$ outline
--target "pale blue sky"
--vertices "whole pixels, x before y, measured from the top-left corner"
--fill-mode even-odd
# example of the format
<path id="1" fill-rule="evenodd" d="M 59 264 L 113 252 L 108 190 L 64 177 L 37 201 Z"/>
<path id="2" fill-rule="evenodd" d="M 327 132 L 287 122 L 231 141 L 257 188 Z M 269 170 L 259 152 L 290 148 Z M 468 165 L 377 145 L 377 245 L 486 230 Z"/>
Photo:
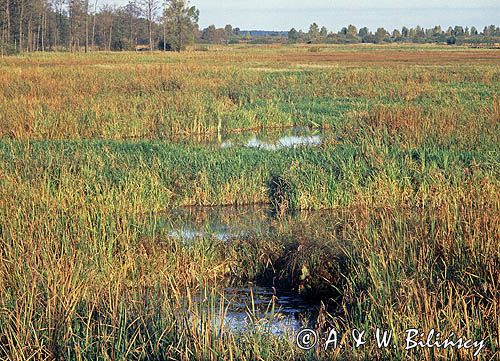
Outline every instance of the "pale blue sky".
<path id="1" fill-rule="evenodd" d="M 263 30 L 288 30 L 292 27 L 307 29 L 313 21 L 332 30 L 337 30 L 351 23 L 358 26 L 367 26 L 373 29 L 382 26 L 389 28 L 420 25 L 426 27 L 437 25 L 447 26 L 456 25 L 483 27 L 492 24 L 500 25 L 500 0 L 454 0 L 450 1 L 434 0 L 357 0 L 351 1 L 325 0 L 197 0 L 191 0 L 191 3 L 200 9 L 200 26 L 205 27 L 211 24 L 222 26 L 229 23 L 242 29 Z M 104 2 L 122 4 L 128 0 L 100 0 Z"/>

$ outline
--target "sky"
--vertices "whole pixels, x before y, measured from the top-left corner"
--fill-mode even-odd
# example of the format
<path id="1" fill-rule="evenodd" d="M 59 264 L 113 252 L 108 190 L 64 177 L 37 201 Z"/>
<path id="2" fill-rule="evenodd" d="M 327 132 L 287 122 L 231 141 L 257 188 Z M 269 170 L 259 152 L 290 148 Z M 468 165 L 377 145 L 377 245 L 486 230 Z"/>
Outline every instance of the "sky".
<path id="1" fill-rule="evenodd" d="M 310 24 L 315 21 L 321 26 L 326 26 L 329 30 L 337 31 L 350 24 L 360 27 L 367 26 L 374 31 L 379 27 L 390 29 L 420 25 L 424 27 L 431 27 L 438 24 L 444 27 L 457 25 L 470 26 L 475 26 L 481 30 L 486 25 L 494 24 L 500 27 L 500 0 L 454 0 L 450 1 L 436 0 L 356 0 L 352 1 L 326 0 L 191 0 L 191 4 L 196 6 L 200 11 L 200 28 L 213 24 L 220 28 L 227 24 L 246 30 L 288 30 L 294 27 L 298 29 L 308 30 Z M 103 0 L 109 3 L 125 4 L 128 0 Z"/>

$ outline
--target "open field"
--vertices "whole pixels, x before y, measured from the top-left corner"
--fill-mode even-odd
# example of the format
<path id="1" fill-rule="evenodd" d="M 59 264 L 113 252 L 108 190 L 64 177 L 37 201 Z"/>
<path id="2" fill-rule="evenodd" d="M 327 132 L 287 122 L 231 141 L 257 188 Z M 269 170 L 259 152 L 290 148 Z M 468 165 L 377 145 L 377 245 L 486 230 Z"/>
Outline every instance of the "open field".
<path id="1" fill-rule="evenodd" d="M 250 48 L 166 55 L 122 54 L 96 54 L 83 55 L 38 54 L 28 57 L 6 58 L 0 60 L 2 89 L 0 95 L 0 136 L 5 137 L 53 140 L 98 138 L 103 139 L 163 139 L 174 134 L 192 134 L 262 127 L 273 127 L 297 124 L 311 126 L 341 126 L 353 125 L 374 109 L 382 113 L 386 107 L 395 107 L 408 118 L 439 118 L 441 131 L 448 131 L 462 123 L 441 124 L 456 118 L 482 117 L 482 112 L 494 111 L 499 91 L 498 52 L 466 49 L 453 51 L 432 47 L 403 47 L 399 48 L 386 47 L 328 48 L 314 54 L 305 47 Z"/>
<path id="2" fill-rule="evenodd" d="M 404 331 L 413 327 L 485 341 L 485 348 L 475 360 L 493 360 L 500 356 L 500 196 L 500 51 L 434 46 L 371 46 L 236 46 L 174 54 L 146 53 L 37 54 L 0 58 L 0 359 L 43 359 L 162 360 L 215 359 L 313 360 L 337 357 L 344 359 L 473 359 L 473 350 L 404 349 Z M 318 329 L 334 326 L 341 330 L 386 328 L 398 336 L 397 347 L 379 350 L 373 342 L 359 349 L 301 351 L 295 344 L 292 334 L 278 335 L 258 326 L 280 316 L 278 312 L 264 315 L 248 303 L 249 320 L 256 326 L 237 331 L 226 325 L 225 288 L 245 286 L 249 283 L 297 291 L 315 302 L 325 304 L 311 320 Z M 240 207 L 259 204 L 272 209 L 263 227 L 273 230 L 227 239 L 204 234 L 194 241 L 171 236 L 176 217 L 171 211 L 185 207 Z M 247 144 L 243 129 L 274 144 L 287 127 L 321 133 L 321 144 L 299 147 L 254 147 L 234 145 L 238 139 Z M 217 222 L 245 228 L 257 221 L 221 211 L 215 215 Z M 206 214 L 193 212 L 193 223 L 205 223 Z"/>

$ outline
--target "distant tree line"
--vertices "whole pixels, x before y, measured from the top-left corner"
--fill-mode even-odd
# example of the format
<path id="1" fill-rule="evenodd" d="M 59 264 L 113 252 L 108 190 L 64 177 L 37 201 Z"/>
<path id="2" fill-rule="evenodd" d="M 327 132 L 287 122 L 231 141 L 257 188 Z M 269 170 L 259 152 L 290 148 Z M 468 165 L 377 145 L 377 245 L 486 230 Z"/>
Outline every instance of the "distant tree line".
<path id="1" fill-rule="evenodd" d="M 283 43 L 287 42 L 288 32 L 284 31 L 245 30 L 242 30 L 236 26 L 234 29 L 232 25 L 228 24 L 223 28 L 216 28 L 215 25 L 211 25 L 200 32 L 198 37 L 197 42 L 203 44 L 232 44 L 245 43 L 260 44 Z"/>
<path id="2" fill-rule="evenodd" d="M 366 27 L 358 28 L 352 24 L 336 32 L 329 31 L 325 26 L 320 26 L 316 23 L 312 23 L 307 32 L 293 28 L 289 32 L 269 31 L 249 31 L 227 25 L 223 28 L 216 28 L 213 24 L 199 32 L 198 42 L 202 43 L 219 44 L 252 43 L 256 44 L 275 43 L 347 44 L 362 43 L 430 43 L 465 44 L 495 44 L 500 43 L 500 28 L 494 25 L 486 26 L 481 32 L 473 26 L 469 28 L 461 26 L 449 27 L 445 30 L 438 26 L 426 29 L 420 27 L 396 29 L 390 32 L 384 28 L 379 28 L 374 32 Z"/>
<path id="3" fill-rule="evenodd" d="M 121 50 L 147 49 L 180 50 L 195 39 L 198 33 L 198 25 L 199 11 L 184 0 L 132 0 L 122 7 L 100 4 L 100 0 L 0 0 L 0 50 L 2 54 L 21 52 L 60 50 L 70 51 Z"/>
<path id="4" fill-rule="evenodd" d="M 212 25 L 200 31 L 198 25 L 199 11 L 186 0 L 131 0 L 124 6 L 107 5 L 100 2 L 105 0 L 0 0 L 0 55 L 15 53 L 39 51 L 65 51 L 168 50 L 180 51 L 193 42 L 212 44 L 255 43 L 372 43 L 399 42 L 465 44 L 500 43 L 500 29 L 493 25 L 487 26 L 481 31 L 473 27 L 454 26 L 445 30 L 438 26 L 427 29 L 421 27 L 396 29 L 391 32 L 379 27 L 374 33 L 365 27 L 357 29 L 353 24 L 343 28 L 338 32 L 331 32 L 326 27 L 313 23 L 307 32 L 293 28 L 287 32 L 263 31 L 244 31 L 231 25 L 219 28 Z"/>
<path id="5" fill-rule="evenodd" d="M 324 26 L 320 28 L 318 24 L 312 23 L 307 33 L 293 28 L 288 32 L 288 42 L 295 43 L 340 43 L 344 44 L 353 43 L 384 43 L 399 42 L 422 43 L 474 44 L 487 43 L 491 44 L 500 42 L 500 28 L 494 25 L 486 26 L 481 32 L 473 26 L 469 28 L 461 26 L 450 27 L 446 30 L 438 26 L 425 29 L 419 26 L 412 28 L 403 27 L 402 29 L 394 29 L 391 33 L 384 28 L 379 28 L 374 32 L 365 27 L 359 29 L 355 26 L 351 25 L 344 27 L 337 33 L 331 32 Z"/>
<path id="6" fill-rule="evenodd" d="M 236 43 L 239 42 L 240 38 L 244 38 L 247 37 L 247 34 L 242 34 L 240 28 L 234 28 L 229 24 L 222 28 L 216 28 L 215 25 L 211 25 L 207 28 L 203 29 L 199 35 L 199 42 L 203 43 L 222 44 Z"/>

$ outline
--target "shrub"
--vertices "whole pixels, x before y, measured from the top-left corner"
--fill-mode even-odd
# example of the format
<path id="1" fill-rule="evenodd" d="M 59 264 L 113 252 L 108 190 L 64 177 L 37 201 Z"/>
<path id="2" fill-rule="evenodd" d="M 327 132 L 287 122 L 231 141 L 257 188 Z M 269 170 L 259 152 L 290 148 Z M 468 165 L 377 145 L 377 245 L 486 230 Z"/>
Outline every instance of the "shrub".
<path id="1" fill-rule="evenodd" d="M 14 45 L 1 42 L 0 43 L 0 54 L 3 55 L 14 55 L 19 53 L 18 49 L 14 46 Z"/>
<path id="2" fill-rule="evenodd" d="M 172 46 L 169 42 L 165 43 L 166 42 L 162 39 L 158 41 L 158 50 L 161 50 L 172 51 Z"/>
<path id="3" fill-rule="evenodd" d="M 134 45 L 130 40 L 125 38 L 120 38 L 122 39 L 117 40 L 112 43 L 112 50 L 119 51 L 131 51 L 135 50 L 135 46 Z"/>

